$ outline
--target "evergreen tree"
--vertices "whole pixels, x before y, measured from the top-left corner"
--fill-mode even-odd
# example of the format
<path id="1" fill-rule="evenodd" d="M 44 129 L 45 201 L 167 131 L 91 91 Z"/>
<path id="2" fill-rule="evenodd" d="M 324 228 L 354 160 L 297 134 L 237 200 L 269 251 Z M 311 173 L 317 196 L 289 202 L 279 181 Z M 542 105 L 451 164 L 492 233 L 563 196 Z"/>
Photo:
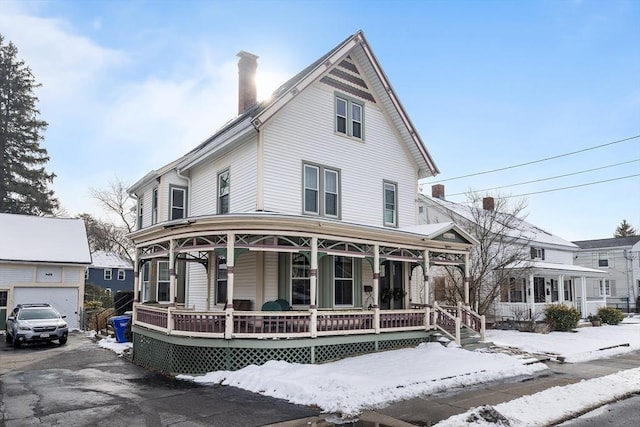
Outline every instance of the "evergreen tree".
<path id="1" fill-rule="evenodd" d="M 627 219 L 623 219 L 619 226 L 616 229 L 614 233 L 614 237 L 616 238 L 625 237 L 635 236 L 637 233 L 634 227 L 631 226 L 626 220 Z"/>
<path id="2" fill-rule="evenodd" d="M 10 213 L 40 215 L 52 214 L 58 206 L 58 202 L 49 186 L 56 174 L 46 172 L 44 165 L 50 160 L 47 151 L 39 145 L 43 138 L 42 134 L 47 126 L 46 122 L 38 119 L 40 111 L 35 107 L 38 99 L 34 94 L 34 89 L 40 86 L 25 63 L 17 58 L 17 47 L 11 42 L 4 44 L 4 38 L 0 34 L 0 213 Z"/>

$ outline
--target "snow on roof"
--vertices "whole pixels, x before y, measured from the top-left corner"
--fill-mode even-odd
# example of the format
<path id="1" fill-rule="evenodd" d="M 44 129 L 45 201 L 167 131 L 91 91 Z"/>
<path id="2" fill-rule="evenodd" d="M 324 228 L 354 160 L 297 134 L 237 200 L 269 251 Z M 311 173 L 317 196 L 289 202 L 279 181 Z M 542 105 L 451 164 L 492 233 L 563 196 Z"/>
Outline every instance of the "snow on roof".
<path id="1" fill-rule="evenodd" d="M 609 274 L 605 271 L 571 264 L 563 264 L 540 261 L 528 261 L 524 262 L 518 262 L 507 265 L 506 268 L 531 268 L 535 270 L 548 270 L 560 272 L 575 273 L 592 276 L 599 276 Z"/>
<path id="2" fill-rule="evenodd" d="M 80 219 L 54 218 L 25 215 L 7 214 L 0 214 L 0 261 L 25 262 L 37 262 L 83 264 L 91 264 L 91 259 L 84 221 Z"/>
<path id="3" fill-rule="evenodd" d="M 100 268 L 110 268 L 133 269 L 132 264 L 123 256 L 119 254 L 114 252 L 100 251 L 96 251 L 91 254 L 93 262 L 92 261 L 91 267 Z"/>
<path id="4" fill-rule="evenodd" d="M 517 237 L 539 243 L 552 245 L 563 246 L 569 249 L 574 250 L 579 247 L 575 244 L 560 237 L 550 233 L 524 220 L 520 220 L 520 225 L 517 230 L 513 230 L 512 237 Z M 436 203 L 469 221 L 473 221 L 472 206 L 466 205 L 432 197 L 422 194 L 426 198 Z"/>

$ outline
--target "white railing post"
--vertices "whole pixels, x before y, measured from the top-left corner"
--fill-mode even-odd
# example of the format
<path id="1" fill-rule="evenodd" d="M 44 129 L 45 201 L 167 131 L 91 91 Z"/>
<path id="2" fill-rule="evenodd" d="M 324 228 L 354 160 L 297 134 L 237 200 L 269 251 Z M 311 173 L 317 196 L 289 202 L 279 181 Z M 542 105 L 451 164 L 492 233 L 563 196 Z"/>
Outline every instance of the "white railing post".
<path id="1" fill-rule="evenodd" d="M 431 329 L 430 321 L 430 317 L 431 311 L 429 307 L 427 305 L 425 308 L 425 318 L 424 320 L 425 328 L 427 331 Z"/>
<path id="2" fill-rule="evenodd" d="M 171 307 L 167 307 L 167 334 L 171 336 L 171 331 L 173 331 L 175 327 L 175 321 L 173 315 L 173 308 Z"/>
<path id="3" fill-rule="evenodd" d="M 317 336 L 317 310 L 316 308 L 312 308 L 311 310 L 310 308 L 310 333 L 312 338 L 316 338 Z"/>
<path id="4" fill-rule="evenodd" d="M 486 320 L 485 315 L 481 315 L 480 317 L 481 323 L 481 332 L 480 330 L 481 340 L 484 341 L 485 341 L 486 324 Z"/>
<path id="5" fill-rule="evenodd" d="M 461 320 L 459 317 L 455 319 L 455 340 L 458 345 L 461 345 Z"/>
<path id="6" fill-rule="evenodd" d="M 380 334 L 381 329 L 380 326 L 380 308 L 376 306 L 374 309 L 374 324 L 375 334 Z"/>
<path id="7" fill-rule="evenodd" d="M 234 310 L 233 308 L 228 306 L 225 310 L 225 327 L 224 338 L 227 339 L 232 339 L 233 335 L 233 330 L 234 316 L 233 314 Z"/>
<path id="8" fill-rule="evenodd" d="M 439 310 L 438 304 L 435 300 L 433 303 L 434 317 L 433 327 L 437 327 L 438 324 Z"/>

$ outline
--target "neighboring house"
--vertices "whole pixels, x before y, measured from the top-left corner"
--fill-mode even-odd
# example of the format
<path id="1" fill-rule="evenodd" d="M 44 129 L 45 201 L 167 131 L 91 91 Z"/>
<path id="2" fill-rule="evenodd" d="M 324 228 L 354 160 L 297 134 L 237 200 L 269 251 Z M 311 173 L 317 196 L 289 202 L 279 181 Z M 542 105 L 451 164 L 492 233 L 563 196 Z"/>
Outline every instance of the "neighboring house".
<path id="1" fill-rule="evenodd" d="M 92 263 L 87 269 L 85 273 L 85 282 L 93 284 L 108 290 L 114 294 L 119 291 L 133 291 L 134 279 L 134 273 L 132 264 L 127 258 L 115 252 L 96 251 L 91 254 L 92 258 Z"/>
<path id="2" fill-rule="evenodd" d="M 594 268 L 606 271 L 607 275 L 599 279 L 588 280 L 587 288 L 588 294 L 594 297 L 605 297 L 608 305 L 632 312 L 636 307 L 640 293 L 640 236 L 625 237 L 578 241 L 572 242 L 579 247 L 575 261 L 577 265 Z"/>
<path id="3" fill-rule="evenodd" d="M 257 104 L 255 87 L 256 55 L 239 52 L 239 115 L 186 155 L 144 176 L 129 189 L 138 201 L 138 230 L 130 234 L 136 248 L 136 278 L 133 333 L 136 363 L 166 372 L 206 372 L 210 370 L 233 369 L 277 359 L 311 364 L 359 353 L 406 346 L 429 340 L 436 322 L 447 325 L 450 336 L 460 342 L 460 328 L 467 327 L 481 332 L 482 320 L 464 307 L 451 313 L 416 305 L 427 303 L 424 287 L 411 289 L 413 275 L 426 275 L 430 266 L 440 263 L 457 264 L 464 273 L 473 238 L 453 223 L 417 226 L 418 179 L 435 175 L 438 171 L 361 32 L 357 32 L 280 87 L 269 100 Z M 465 323 L 456 328 L 455 316 L 464 313 Z"/>
<path id="4" fill-rule="evenodd" d="M 591 266 L 574 265 L 574 257 L 578 247 L 574 244 L 511 215 L 508 219 L 497 217 L 498 232 L 504 234 L 510 245 L 522 251 L 519 260 L 507 265 L 505 269 L 509 274 L 498 275 L 494 272 L 494 276 L 503 276 L 503 283 L 491 307 L 486 313 L 491 321 L 500 321 L 508 319 L 542 319 L 545 304 L 564 303 L 575 307 L 580 310 L 583 317 L 596 312 L 598 307 L 605 304 L 604 298 L 588 292 L 587 280 L 598 280 L 604 276 L 604 272 Z M 489 210 L 488 215 L 493 215 L 495 200 L 491 197 L 484 197 L 482 208 L 475 208 L 466 204 L 450 202 L 445 199 L 444 185 L 438 184 L 432 187 L 432 196 L 420 194 L 420 222 L 428 224 L 454 221 L 469 230 L 473 230 L 474 226 L 464 226 L 469 222 L 477 223 L 482 214 L 472 212 L 473 209 Z M 445 279 L 434 272 L 432 289 L 434 293 L 432 298 L 437 300 L 438 279 L 441 283 Z M 481 289 L 494 287 L 494 283 L 489 282 L 481 285 Z M 498 227 L 500 222 L 509 227 Z M 491 247 L 483 249 L 491 252 Z M 498 216 L 506 214 L 497 212 Z M 512 249 L 506 246 L 505 251 Z"/>
<path id="5" fill-rule="evenodd" d="M 4 329 L 8 310 L 21 303 L 50 303 L 65 316 L 70 328 L 79 328 L 84 296 L 84 273 L 91 260 L 84 221 L 80 219 L 67 219 L 8 214 L 0 214 L 0 329 Z"/>

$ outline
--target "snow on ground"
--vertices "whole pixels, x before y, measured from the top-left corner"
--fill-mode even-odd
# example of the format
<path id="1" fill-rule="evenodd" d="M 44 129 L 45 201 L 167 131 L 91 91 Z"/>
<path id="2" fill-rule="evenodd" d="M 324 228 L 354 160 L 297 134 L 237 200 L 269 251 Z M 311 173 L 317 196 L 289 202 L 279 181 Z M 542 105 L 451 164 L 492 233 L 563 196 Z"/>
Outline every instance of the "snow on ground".
<path id="1" fill-rule="evenodd" d="M 452 345 L 444 347 L 437 343 L 427 343 L 414 348 L 383 352 L 348 358 L 339 361 L 317 365 L 294 364 L 280 361 L 272 361 L 260 366 L 253 365 L 237 371 L 218 371 L 199 376 L 179 375 L 180 379 L 204 383 L 230 385 L 258 393 L 287 400 L 293 403 L 318 406 L 326 412 L 336 412 L 348 416 L 356 415 L 363 410 L 376 408 L 395 401 L 432 394 L 448 389 L 526 375 L 534 375 L 548 368 L 544 364 L 524 365 L 524 360 L 509 355 L 479 351 L 467 351 Z M 481 416 L 483 412 L 496 410 L 515 426 L 540 425 L 578 413 L 635 392 L 640 392 L 640 368 L 562 387 L 558 387 L 488 408 L 475 408 L 465 414 L 443 421 L 442 425 L 460 425 L 469 417 L 477 419 L 475 425 L 487 425 Z M 625 319 L 622 325 L 578 328 L 576 332 L 554 332 L 547 334 L 525 333 L 514 331 L 488 330 L 486 339 L 502 346 L 515 347 L 531 353 L 547 353 L 554 354 L 570 363 L 608 357 L 625 352 L 640 350 L 640 316 Z M 112 338 L 100 346 L 122 353 L 130 343 L 117 343 Z"/>
<path id="2" fill-rule="evenodd" d="M 127 351 L 133 348 L 133 343 L 130 342 L 118 343 L 116 339 L 111 337 L 107 337 L 98 341 L 98 345 L 103 348 L 110 350 L 121 356 Z M 87 334 L 87 337 L 91 338 L 95 338 L 96 334 L 96 331 L 92 331 Z"/>

